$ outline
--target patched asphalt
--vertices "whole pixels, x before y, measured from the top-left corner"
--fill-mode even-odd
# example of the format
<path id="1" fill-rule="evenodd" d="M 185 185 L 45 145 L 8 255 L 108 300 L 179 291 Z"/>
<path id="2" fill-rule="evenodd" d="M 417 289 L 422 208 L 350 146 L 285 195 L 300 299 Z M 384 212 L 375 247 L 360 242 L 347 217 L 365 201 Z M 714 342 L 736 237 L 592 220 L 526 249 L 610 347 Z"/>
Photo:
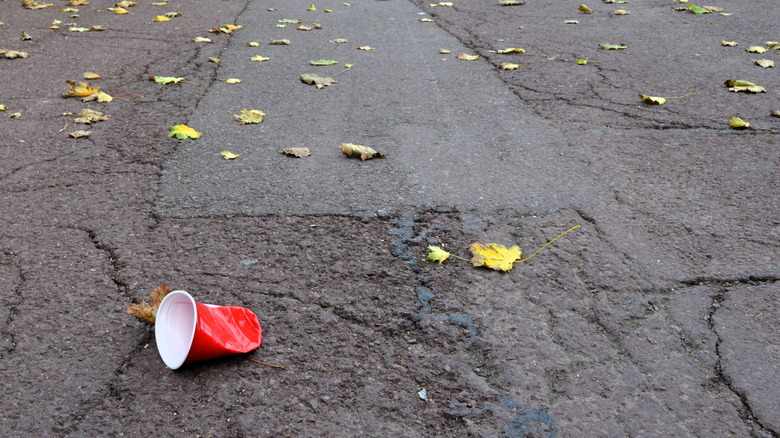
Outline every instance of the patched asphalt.
<path id="1" fill-rule="evenodd" d="M 730 2 L 726 11 L 700 15 L 671 9 L 686 6 L 661 0 L 623 4 L 593 3 L 590 15 L 565 2 L 511 6 L 455 1 L 452 6 L 394 0 L 315 3 L 308 2 L 206 1 L 138 5 L 126 15 L 112 14 L 107 3 L 31 10 L 0 1 L 0 47 L 29 52 L 25 59 L 0 59 L 0 70 L 9 83 L 0 94 L 0 189 L 0 379 L 0 427 L 7 436 L 134 436 L 153 432 L 166 436 L 468 436 L 483 437 L 622 436 L 773 437 L 780 433 L 778 377 L 778 160 L 777 75 L 752 63 L 758 57 L 777 59 L 777 50 L 758 55 L 744 49 L 772 41 L 778 11 L 771 0 Z M 152 326 L 126 315 L 125 308 L 163 283 L 191 292 L 201 302 L 248 307 L 258 314 L 264 330 L 263 346 L 252 353 L 167 370 L 157 354 Z M 534 258 L 503 274 L 451 258 L 441 265 L 426 260 L 427 245 L 438 245 L 467 259 L 472 241 L 518 244 L 526 256 L 572 225 L 583 225 Z M 104 75 L 93 83 L 116 97 L 105 105 L 62 97 L 66 80 L 79 80 L 86 70 Z M 363 162 L 340 155 L 340 142 L 367 143 L 388 157 Z M 749 79 L 768 88 L 756 95 L 728 92 L 723 80 Z M 111 114 L 110 120 L 88 126 L 74 123 L 72 115 L 85 107 Z M 262 109 L 269 115 L 262 124 L 238 126 L 232 115 L 244 108 Z M 184 122 L 204 133 L 197 141 L 168 139 L 169 127 Z M 320 91 L 299 81 L 301 72 L 330 76 L 341 81 Z M 307 32 L 277 25 L 284 18 L 323 25 Z M 738 114 L 761 129 L 731 130 L 725 121 Z M 280 154 L 284 147 L 310 147 L 312 155 L 301 160 Z M 643 104 L 638 93 L 674 97 L 661 107 Z M 188 82 L 163 86 L 148 80 L 152 75 L 185 77 Z M 67 32 L 69 24 L 107 26 L 103 32 Z M 245 26 L 229 35 L 207 32 L 229 23 Z M 88 139 L 71 139 L 67 133 L 84 128 L 94 131 Z M 601 51 L 601 43 L 626 43 L 627 50 Z M 168 22 L 152 22 L 153 17 L 174 11 L 182 14 Z M 316 59 L 337 59 L 338 66 L 311 67 Z M 524 54 L 496 54 L 509 46 L 525 48 Z M 459 53 L 480 54 L 475 62 L 454 59 Z M 241 154 L 235 161 L 221 159 L 222 149 Z M 518 70 L 499 70 L 502 61 L 522 64 Z M 278 37 L 291 39 L 291 46 L 267 45 Z M 250 362 L 247 357 L 286 367 L 274 368 Z M 255 54 L 270 57 L 266 63 L 249 61 Z M 212 38 L 213 44 L 192 42 L 196 36 Z"/>

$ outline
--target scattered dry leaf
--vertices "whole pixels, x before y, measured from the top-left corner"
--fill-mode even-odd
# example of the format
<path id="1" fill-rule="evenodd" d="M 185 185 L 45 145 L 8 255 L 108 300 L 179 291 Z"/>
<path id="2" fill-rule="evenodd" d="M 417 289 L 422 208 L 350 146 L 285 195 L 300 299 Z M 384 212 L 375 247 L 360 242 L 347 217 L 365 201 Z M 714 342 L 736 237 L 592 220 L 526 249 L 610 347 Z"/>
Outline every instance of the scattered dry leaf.
<path id="1" fill-rule="evenodd" d="M 360 157 L 361 161 L 363 161 L 374 158 L 385 158 L 385 155 L 378 152 L 372 148 L 368 146 L 358 144 L 346 143 L 341 143 L 340 148 L 341 152 L 348 157 Z"/>
<path id="2" fill-rule="evenodd" d="M 613 12 L 614 15 L 629 15 L 630 13 L 631 12 L 623 9 L 618 9 Z"/>
<path id="3" fill-rule="evenodd" d="M 96 92 L 90 95 L 82 97 L 80 101 L 85 102 L 96 100 L 97 102 L 104 103 L 113 101 L 113 97 L 101 91 Z"/>
<path id="4" fill-rule="evenodd" d="M 154 323 L 156 318 L 156 314 L 160 304 L 164 297 L 172 291 L 166 283 L 165 285 L 155 288 L 150 295 L 151 305 L 144 300 L 137 304 L 133 304 L 127 307 L 127 313 L 139 319 Z"/>
<path id="5" fill-rule="evenodd" d="M 242 80 L 237 78 L 228 78 L 228 79 L 224 81 L 229 84 L 237 84 L 242 82 Z"/>
<path id="6" fill-rule="evenodd" d="M 258 55 L 251 57 L 250 60 L 256 62 L 262 62 L 270 60 L 270 58 L 269 57 L 265 57 Z"/>
<path id="7" fill-rule="evenodd" d="M 0 55 L 8 59 L 21 58 L 25 58 L 29 57 L 27 52 L 11 50 L 7 49 L 0 49 Z"/>
<path id="8" fill-rule="evenodd" d="M 648 96 L 643 94 L 639 94 L 640 98 L 644 100 L 647 103 L 655 105 L 662 105 L 666 102 L 666 98 L 662 97 Z"/>
<path id="9" fill-rule="evenodd" d="M 35 10 L 40 9 L 51 7 L 54 7 L 55 5 L 50 3 L 38 2 L 34 0 L 22 0 L 21 4 L 24 8 L 29 9 Z"/>
<path id="10" fill-rule="evenodd" d="M 728 87 L 730 91 L 738 92 L 761 93 L 766 92 L 765 88 L 749 81 L 743 80 L 733 80 L 729 79 L 723 83 Z"/>
<path id="11" fill-rule="evenodd" d="M 28 33 L 24 32 L 22 32 L 22 34 L 20 36 L 20 40 L 25 41 L 32 40 L 32 38 Z"/>
<path id="12" fill-rule="evenodd" d="M 502 70 L 514 70 L 519 68 L 520 66 L 519 64 L 509 63 L 501 63 L 498 67 Z"/>
<path id="13" fill-rule="evenodd" d="M 233 160 L 239 157 L 241 155 L 239 154 L 235 154 L 227 150 L 225 150 L 220 152 L 220 155 L 226 160 Z"/>
<path id="14" fill-rule="evenodd" d="M 80 111 L 77 116 L 74 120 L 75 123 L 84 124 L 89 124 L 107 120 L 111 117 L 110 116 L 101 112 L 85 108 Z"/>
<path id="15" fill-rule="evenodd" d="M 460 60 L 473 61 L 477 60 L 480 56 L 481 55 L 472 55 L 464 54 L 460 54 L 455 57 Z"/>
<path id="16" fill-rule="evenodd" d="M 276 39 L 278 40 L 273 40 L 268 43 L 271 45 L 291 45 L 291 41 L 287 39 Z"/>
<path id="17" fill-rule="evenodd" d="M 432 261 L 441 263 L 451 256 L 452 254 L 444 250 L 440 247 L 436 246 L 428 246 L 429 253 L 427 257 Z"/>
<path id="18" fill-rule="evenodd" d="M 769 114 L 775 117 L 780 117 L 780 110 L 776 110 L 774 111 L 773 111 Z"/>
<path id="19" fill-rule="evenodd" d="M 434 22 L 434 20 L 429 18 L 420 18 L 419 21 L 422 22 Z"/>
<path id="20" fill-rule="evenodd" d="M 107 10 L 111 11 L 118 15 L 124 15 L 129 14 L 129 11 L 121 7 L 115 7 L 113 8 L 107 8 Z"/>
<path id="21" fill-rule="evenodd" d="M 198 36 L 193 39 L 194 42 L 199 43 L 211 43 L 212 41 L 211 39 L 204 37 L 202 37 Z"/>
<path id="22" fill-rule="evenodd" d="M 235 30 L 241 29 L 244 27 L 241 25 L 234 25 L 228 24 L 221 27 L 219 27 L 209 30 L 209 32 L 214 33 L 219 33 L 230 34 Z"/>
<path id="23" fill-rule="evenodd" d="M 322 77 L 315 74 L 302 74 L 300 78 L 302 82 L 307 84 L 314 85 L 319 89 L 325 88 L 324 87 L 340 82 L 330 77 Z"/>
<path id="24" fill-rule="evenodd" d="M 750 53 L 764 53 L 768 50 L 767 49 L 761 46 L 751 46 L 745 49 L 745 50 Z"/>
<path id="25" fill-rule="evenodd" d="M 751 124 L 747 122 L 740 118 L 736 116 L 734 116 L 729 119 L 729 124 L 730 128 L 735 129 L 745 129 L 750 128 Z"/>
<path id="26" fill-rule="evenodd" d="M 180 124 L 182 125 L 176 125 L 172 127 L 168 135 L 169 138 L 175 137 L 178 139 L 188 139 L 186 138 L 196 139 L 200 137 L 201 133 L 190 127 L 186 125 Z"/>
<path id="27" fill-rule="evenodd" d="M 497 50 L 496 53 L 501 54 L 527 53 L 526 52 L 526 50 L 521 48 L 504 48 L 506 49 Z"/>
<path id="28" fill-rule="evenodd" d="M 70 89 L 64 92 L 63 95 L 65 97 L 82 97 L 89 96 L 100 91 L 100 87 L 93 87 L 87 83 L 81 83 L 77 85 L 74 81 L 67 81 L 66 82 Z"/>
<path id="29" fill-rule="evenodd" d="M 579 11 L 581 11 L 586 14 L 590 14 L 593 12 L 592 9 L 587 6 L 583 4 L 581 4 L 578 8 Z"/>
<path id="30" fill-rule="evenodd" d="M 334 43 L 347 43 L 348 41 L 347 39 L 341 38 L 337 38 L 339 39 L 335 39 L 329 40 L 329 42 Z"/>
<path id="31" fill-rule="evenodd" d="M 164 15 L 160 15 L 158 16 L 157 16 L 151 21 L 156 22 L 167 22 L 172 20 L 168 17 Z"/>
<path id="32" fill-rule="evenodd" d="M 303 31 L 309 31 L 313 30 L 313 27 L 306 26 L 302 25 L 299 25 L 296 29 L 296 30 Z"/>
<path id="33" fill-rule="evenodd" d="M 311 155 L 309 148 L 303 147 L 294 147 L 292 148 L 287 148 L 283 149 L 282 153 L 300 158 L 306 157 Z"/>
<path id="34" fill-rule="evenodd" d="M 360 50 L 367 51 L 374 50 L 374 48 L 369 46 L 358 46 L 357 49 Z"/>
<path id="35" fill-rule="evenodd" d="M 234 114 L 235 119 L 237 120 L 240 125 L 249 124 L 258 124 L 262 122 L 265 115 L 267 115 L 263 111 L 252 109 L 253 110 L 242 109 L 240 114 Z"/>
<path id="36" fill-rule="evenodd" d="M 724 40 L 720 42 L 722 46 L 729 46 L 731 47 L 738 46 L 738 43 L 735 41 L 728 41 Z"/>
<path id="37" fill-rule="evenodd" d="M 81 75 L 86 79 L 91 80 L 95 80 L 100 79 L 103 77 L 102 76 L 96 73 L 92 72 L 85 72 Z"/>
<path id="38" fill-rule="evenodd" d="M 70 131 L 69 136 L 73 138 L 77 138 L 88 137 L 91 133 L 91 131 L 82 130 L 78 130 L 78 131 L 71 132 Z"/>
<path id="39" fill-rule="evenodd" d="M 211 62 L 218 64 L 220 63 L 220 59 L 215 57 L 207 57 L 208 61 Z"/>
<path id="40" fill-rule="evenodd" d="M 767 59 L 760 59 L 758 60 L 754 60 L 755 64 L 760 66 L 763 68 L 773 68 L 774 66 L 774 61 Z"/>
<path id="41" fill-rule="evenodd" d="M 252 42 L 247 43 L 248 46 L 253 47 L 259 47 L 261 43 L 254 41 Z"/>

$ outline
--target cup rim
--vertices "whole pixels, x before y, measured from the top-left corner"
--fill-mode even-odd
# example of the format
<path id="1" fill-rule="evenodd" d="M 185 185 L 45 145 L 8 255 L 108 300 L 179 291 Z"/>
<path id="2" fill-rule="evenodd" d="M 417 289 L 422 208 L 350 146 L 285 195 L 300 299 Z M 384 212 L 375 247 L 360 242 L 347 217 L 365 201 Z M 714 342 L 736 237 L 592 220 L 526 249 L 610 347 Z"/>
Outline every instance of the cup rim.
<path id="1" fill-rule="evenodd" d="M 175 290 L 166 295 L 158 308 L 155 326 L 155 338 L 160 356 L 167 367 L 174 370 L 180 368 L 184 363 L 190 352 L 196 329 L 198 314 L 196 303 L 194 299 L 188 292 L 181 290 Z"/>

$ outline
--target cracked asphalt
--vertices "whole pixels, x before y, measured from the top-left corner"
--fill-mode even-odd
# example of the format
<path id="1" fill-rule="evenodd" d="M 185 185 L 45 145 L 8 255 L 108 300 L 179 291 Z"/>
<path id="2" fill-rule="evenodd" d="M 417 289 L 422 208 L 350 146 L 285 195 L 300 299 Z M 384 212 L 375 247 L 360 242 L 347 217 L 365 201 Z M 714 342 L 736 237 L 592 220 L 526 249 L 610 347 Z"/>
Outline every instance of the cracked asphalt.
<path id="1" fill-rule="evenodd" d="M 583 14 L 572 1 L 529 2 L 514 7 L 465 0 L 443 7 L 415 0 L 315 2 L 317 11 L 306 11 L 312 1 L 172 0 L 163 6 L 140 1 L 126 16 L 110 13 L 113 2 L 97 0 L 66 13 L 64 0 L 38 11 L 0 0 L 0 49 L 25 50 L 27 58 L 1 59 L 0 122 L 0 426 L 3 436 L 244 436 L 639 437 L 780 437 L 779 175 L 777 72 L 752 64 L 758 57 L 777 60 L 778 50 L 749 54 L 744 48 L 775 40 L 780 11 L 772 0 L 716 2 L 726 14 L 694 15 L 670 0 L 590 5 L 594 13 Z M 152 327 L 125 314 L 125 308 L 165 282 L 205 303 L 246 306 L 258 314 L 265 335 L 255 352 L 167 370 L 157 354 Z M 583 226 L 507 274 L 476 268 L 452 258 L 441 265 L 426 261 L 427 245 L 438 245 L 463 257 L 474 241 L 517 244 L 528 254 L 571 226 Z M 116 98 L 106 104 L 61 97 L 67 80 L 80 81 L 85 70 L 104 76 L 92 83 Z M 84 128 L 65 115 L 87 107 L 107 113 L 111 119 L 91 125 L 89 138 L 72 139 L 67 133 Z M 388 155 L 385 160 L 349 161 L 337 151 L 340 142 L 365 143 Z M 262 124 L 238 126 L 230 114 L 245 108 L 259 108 L 269 115 Z M 766 94 L 729 93 L 723 81 L 743 78 L 767 87 Z M 170 140 L 168 129 L 183 122 L 204 133 L 198 140 Z M 334 76 L 339 82 L 320 90 L 298 81 L 307 72 Z M 276 26 L 284 17 L 323 25 L 309 32 Z M 660 106 L 646 106 L 637 95 L 685 96 Z M 309 146 L 313 155 L 300 160 L 280 154 L 282 147 Z M 732 130 L 726 121 L 734 114 L 763 129 Z M 186 77 L 187 83 L 161 85 L 147 79 L 153 75 Z M 207 32 L 228 23 L 245 26 L 229 35 Z M 69 24 L 106 27 L 106 31 L 68 32 Z M 336 59 L 338 66 L 312 67 L 313 59 Z M 173 10 L 182 14 L 165 23 L 151 20 Z M 481 55 L 474 63 L 455 59 L 459 52 Z M 224 148 L 242 155 L 232 162 L 219 157 Z M 602 43 L 628 45 L 626 50 L 601 51 Z M 525 54 L 496 54 L 509 46 L 525 48 Z M 290 38 L 291 46 L 268 46 L 276 38 Z M 503 61 L 521 64 L 517 70 L 499 70 Z M 249 358 L 286 367 L 279 369 L 255 364 Z M 260 53 L 268 62 L 248 61 Z"/>

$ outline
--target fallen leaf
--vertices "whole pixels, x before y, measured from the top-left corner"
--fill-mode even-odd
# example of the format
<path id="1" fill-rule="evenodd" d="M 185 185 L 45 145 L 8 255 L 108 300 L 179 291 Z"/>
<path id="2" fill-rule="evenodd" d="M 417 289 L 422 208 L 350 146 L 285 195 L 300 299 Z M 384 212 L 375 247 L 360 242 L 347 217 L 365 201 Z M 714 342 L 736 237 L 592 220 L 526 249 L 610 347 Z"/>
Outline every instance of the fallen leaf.
<path id="1" fill-rule="evenodd" d="M 171 83 L 175 84 L 185 80 L 185 78 L 181 77 L 175 77 L 155 76 L 151 76 L 150 75 L 149 80 L 154 81 L 159 84 L 171 84 Z"/>
<path id="2" fill-rule="evenodd" d="M 121 7 L 116 7 L 114 8 L 107 8 L 108 10 L 113 12 L 118 15 L 122 15 L 129 14 L 129 11 Z"/>
<path id="3" fill-rule="evenodd" d="M 294 147 L 292 148 L 286 148 L 282 150 L 282 153 L 300 158 L 306 157 L 311 155 L 309 148 L 303 147 Z"/>
<path id="4" fill-rule="evenodd" d="M 323 60 L 312 61 L 311 60 L 310 65 L 317 66 L 328 66 L 333 65 L 338 63 L 338 61 L 332 60 L 327 60 L 321 59 Z"/>
<path id="5" fill-rule="evenodd" d="M 252 42 L 247 43 L 248 46 L 253 47 L 259 47 L 261 43 L 254 41 Z"/>
<path id="6" fill-rule="evenodd" d="M 203 37 L 198 36 L 193 39 L 194 42 L 199 43 L 211 43 L 212 41 L 211 39 Z"/>
<path id="7" fill-rule="evenodd" d="M 271 45 L 291 45 L 291 41 L 287 39 L 279 39 L 277 40 L 273 40 L 268 43 Z"/>
<path id="8" fill-rule="evenodd" d="M 163 15 L 169 18 L 173 18 L 180 17 L 181 15 L 181 13 L 175 12 L 168 12 Z"/>
<path id="9" fill-rule="evenodd" d="M 729 124 L 730 128 L 735 129 L 745 129 L 750 128 L 750 123 L 747 122 L 740 118 L 736 116 L 734 116 L 729 119 Z"/>
<path id="10" fill-rule="evenodd" d="M 361 161 L 363 161 L 374 158 L 385 158 L 385 155 L 378 152 L 372 148 L 368 146 L 358 144 L 346 143 L 341 143 L 340 148 L 341 152 L 348 157 L 360 157 Z"/>
<path id="11" fill-rule="evenodd" d="M 767 91 L 765 88 L 749 81 L 743 80 L 733 80 L 729 79 L 723 83 L 728 87 L 730 91 L 737 92 L 762 93 Z"/>
<path id="12" fill-rule="evenodd" d="M 663 97 L 648 96 L 643 94 L 639 94 L 640 98 L 644 100 L 646 102 L 650 104 L 658 105 L 662 105 L 666 103 L 666 99 Z"/>
<path id="13" fill-rule="evenodd" d="M 312 27 L 319 30 L 323 29 L 323 26 L 321 24 L 314 22 L 312 23 Z"/>
<path id="14" fill-rule="evenodd" d="M 725 40 L 721 41 L 721 43 L 722 46 L 732 46 L 730 47 L 738 46 L 738 43 L 735 41 L 726 41 Z"/>
<path id="15" fill-rule="evenodd" d="M 501 6 L 511 6 L 524 5 L 526 1 L 520 0 L 501 0 L 499 4 Z"/>
<path id="16" fill-rule="evenodd" d="M 208 61 L 218 64 L 220 63 L 220 59 L 215 57 L 207 57 Z"/>
<path id="17" fill-rule="evenodd" d="M 327 13 L 331 13 L 333 11 L 330 9 L 324 9 L 323 12 Z"/>
<path id="18" fill-rule="evenodd" d="M 751 46 L 747 48 L 746 47 L 745 51 L 751 53 L 764 53 L 768 50 L 766 48 L 759 46 Z"/>
<path id="19" fill-rule="evenodd" d="M 87 83 L 81 83 L 77 85 L 74 81 L 67 81 L 66 82 L 70 89 L 63 93 L 63 97 L 83 97 L 91 95 L 100 91 L 100 87 L 93 87 Z"/>
<path id="20" fill-rule="evenodd" d="M 600 44 L 601 48 L 604 50 L 618 50 L 627 49 L 627 45 L 622 43 L 620 44 Z"/>
<path id="21" fill-rule="evenodd" d="M 578 20 L 568 20 L 564 21 L 564 24 L 577 24 L 579 23 Z"/>
<path id="22" fill-rule="evenodd" d="M 265 57 L 258 55 L 251 57 L 250 60 L 256 62 L 262 62 L 270 60 L 270 58 L 269 57 Z"/>
<path id="23" fill-rule="evenodd" d="M 455 57 L 460 60 L 473 61 L 477 60 L 480 56 L 481 55 L 472 55 L 464 54 L 460 54 Z"/>
<path id="24" fill-rule="evenodd" d="M 692 4 L 687 6 L 688 10 L 693 13 L 696 14 L 708 14 L 713 12 L 707 9 Z"/>
<path id="25" fill-rule="evenodd" d="M 450 54 L 451 52 L 451 50 L 445 49 L 439 49 L 439 53 L 442 54 Z"/>
<path id="26" fill-rule="evenodd" d="M 323 77 L 313 74 L 302 74 L 300 77 L 301 81 L 307 84 L 314 85 L 319 89 L 325 88 L 324 87 L 340 82 L 330 77 Z"/>
<path id="27" fill-rule="evenodd" d="M 725 9 L 720 7 L 712 6 L 703 6 L 702 8 L 707 10 L 711 12 L 721 12 L 725 11 Z"/>
<path id="28" fill-rule="evenodd" d="M 22 32 L 22 33 L 20 36 L 20 40 L 24 41 L 31 40 L 32 40 L 32 38 L 28 33 L 24 32 Z"/>
<path id="29" fill-rule="evenodd" d="M 5 111 L 9 108 L 6 105 L 2 104 L 0 104 L 0 111 Z"/>
<path id="30" fill-rule="evenodd" d="M 188 139 L 186 138 L 196 139 L 200 137 L 201 133 L 190 127 L 186 125 L 180 124 L 172 127 L 168 135 L 169 139 L 175 136 L 178 139 Z"/>
<path id="31" fill-rule="evenodd" d="M 154 323 L 156 319 L 156 315 L 160 304 L 164 297 L 172 291 L 167 284 L 156 288 L 150 294 L 151 305 L 144 300 L 137 304 L 132 304 L 127 307 L 127 313 L 139 319 Z"/>
<path id="32" fill-rule="evenodd" d="M 104 31 L 108 29 L 104 26 L 100 25 L 95 25 L 90 27 L 90 31 Z"/>
<path id="33" fill-rule="evenodd" d="M 100 79 L 103 77 L 101 75 L 91 72 L 85 72 L 81 75 L 86 79 L 91 80 L 95 80 Z"/>
<path id="34" fill-rule="evenodd" d="M 80 111 L 77 116 L 74 120 L 75 123 L 84 124 L 89 124 L 107 120 L 111 117 L 110 116 L 101 112 L 85 108 Z"/>
<path id="35" fill-rule="evenodd" d="M 87 5 L 90 3 L 86 0 L 72 0 L 66 4 L 69 6 L 78 6 Z M 116 6 L 121 6 L 117 4 Z"/>
<path id="36" fill-rule="evenodd" d="M 302 20 L 298 19 L 281 19 L 277 21 L 280 23 L 293 24 L 297 24 L 302 23 Z"/>
<path id="37" fill-rule="evenodd" d="M 344 63 L 344 67 L 348 69 L 354 68 L 353 67 L 354 65 L 350 63 Z"/>
<path id="38" fill-rule="evenodd" d="M 113 101 L 113 97 L 101 91 L 92 94 L 81 98 L 82 102 L 86 102 L 95 100 L 101 103 L 104 103 Z"/>
<path id="39" fill-rule="evenodd" d="M 314 4 L 312 4 L 305 10 L 310 11 L 315 11 L 317 10 Z"/>
<path id="40" fill-rule="evenodd" d="M 16 112 L 9 115 L 9 118 L 17 119 L 21 117 L 22 115 L 22 113 L 20 112 Z"/>
<path id="41" fill-rule="evenodd" d="M 235 119 L 237 120 L 240 125 L 249 124 L 258 124 L 262 122 L 265 115 L 267 115 L 263 111 L 252 109 L 253 110 L 242 109 L 240 114 L 234 114 Z"/>
<path id="42" fill-rule="evenodd" d="M 437 3 L 429 4 L 430 7 L 452 7 L 454 4 L 451 2 L 439 2 Z"/>
<path id="43" fill-rule="evenodd" d="M 520 260 L 522 252 L 518 246 L 514 246 L 510 248 L 495 243 L 483 244 L 475 241 L 469 248 L 473 255 L 471 261 L 473 266 L 478 267 L 483 266 L 501 271 L 508 271 L 512 269 L 513 265 L 516 261 Z"/>
<path id="44" fill-rule="evenodd" d="M 34 10 L 46 8 L 55 6 L 54 4 L 48 3 L 38 2 L 34 0 L 22 0 L 21 5 L 25 8 Z"/>
<path id="45" fill-rule="evenodd" d="M 773 68 L 774 66 L 774 61 L 766 59 L 760 59 L 754 61 L 755 63 L 763 68 Z"/>
<path id="46" fill-rule="evenodd" d="M 427 257 L 432 261 L 441 263 L 451 256 L 451 253 L 448 252 L 437 246 L 428 246 L 429 253 Z"/>
<path id="47" fill-rule="evenodd" d="M 132 1 L 127 0 L 123 0 L 115 4 L 115 6 L 124 8 L 133 7 L 137 5 L 137 3 Z M 85 1 L 86 3 L 86 0 L 74 0 L 77 1 Z"/>
<path id="48" fill-rule="evenodd" d="M 0 55 L 1 55 L 5 58 L 9 59 L 20 58 L 25 58 L 29 57 L 27 52 L 11 50 L 7 49 L 0 49 Z"/>
<path id="49" fill-rule="evenodd" d="M 77 138 L 88 137 L 91 133 L 91 131 L 82 130 L 78 130 L 78 131 L 71 132 L 70 131 L 69 136 L 73 138 Z"/>
<path id="50" fill-rule="evenodd" d="M 347 43 L 348 41 L 347 39 L 341 38 L 337 38 L 339 39 L 335 39 L 329 40 L 329 42 L 334 43 Z"/>
<path id="51" fill-rule="evenodd" d="M 526 50 L 521 48 L 507 48 L 496 51 L 496 53 L 501 54 L 523 53 L 526 53 Z"/>
<path id="52" fill-rule="evenodd" d="M 87 32 L 91 30 L 90 28 L 78 27 L 69 27 L 68 30 L 70 32 Z"/>
<path id="53" fill-rule="evenodd" d="M 575 60 L 575 64 L 580 65 L 587 65 L 589 60 L 587 59 L 589 58 L 583 58 L 581 59 L 577 59 Z"/>
<path id="54" fill-rule="evenodd" d="M 225 80 L 226 83 L 231 84 L 237 84 L 242 82 L 242 80 L 237 78 L 229 78 Z"/>
<path id="55" fill-rule="evenodd" d="M 773 111 L 769 114 L 775 117 L 780 117 L 780 110 L 775 110 L 777 111 Z"/>
<path id="56" fill-rule="evenodd" d="M 630 13 L 631 12 L 623 9 L 618 9 L 613 12 L 614 15 L 629 15 Z"/>
<path id="57" fill-rule="evenodd" d="M 587 6 L 583 4 L 581 4 L 578 8 L 579 11 L 581 11 L 586 14 L 590 14 L 594 11 Z"/>
<path id="58" fill-rule="evenodd" d="M 357 49 L 360 50 L 367 51 L 374 50 L 374 48 L 369 46 L 358 46 Z"/>
<path id="59" fill-rule="evenodd" d="M 158 16 L 157 16 L 151 21 L 156 22 L 166 22 L 171 21 L 171 18 L 168 17 L 164 15 L 160 15 Z"/>
<path id="60" fill-rule="evenodd" d="M 509 63 L 501 63 L 498 67 L 502 70 L 514 70 L 519 68 L 520 66 L 519 64 Z"/>
<path id="61" fill-rule="evenodd" d="M 220 155 L 226 160 L 233 160 L 239 157 L 241 155 L 239 154 L 235 154 L 227 150 L 225 150 L 220 152 Z"/>
<path id="62" fill-rule="evenodd" d="M 313 27 L 306 26 L 302 25 L 299 25 L 296 29 L 296 30 L 303 31 L 309 31 L 313 30 Z"/>
<path id="63" fill-rule="evenodd" d="M 629 2 L 626 0 L 601 0 L 604 2 L 602 3 L 613 4 L 625 4 Z"/>
<path id="64" fill-rule="evenodd" d="M 434 20 L 429 18 L 421 18 L 417 21 L 424 22 L 434 22 Z"/>

